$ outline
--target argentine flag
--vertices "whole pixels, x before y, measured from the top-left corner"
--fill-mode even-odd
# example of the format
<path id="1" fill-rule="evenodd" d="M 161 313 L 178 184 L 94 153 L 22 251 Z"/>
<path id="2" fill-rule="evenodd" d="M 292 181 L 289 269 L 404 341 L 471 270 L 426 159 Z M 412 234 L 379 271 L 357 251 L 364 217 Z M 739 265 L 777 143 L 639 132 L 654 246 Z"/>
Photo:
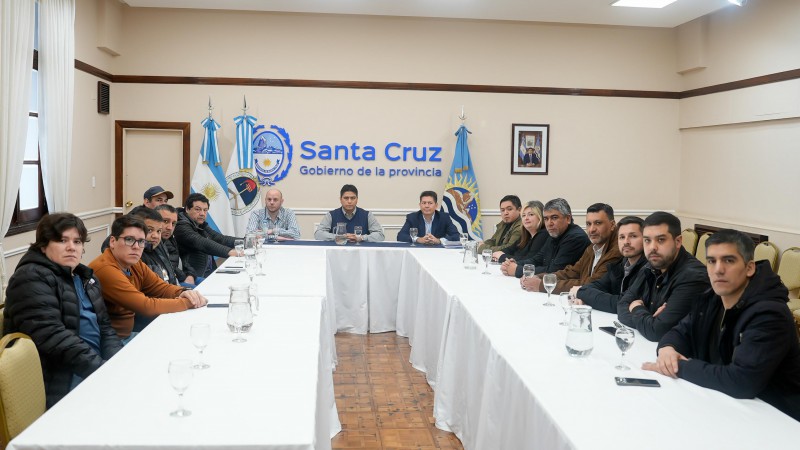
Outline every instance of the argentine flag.
<path id="1" fill-rule="evenodd" d="M 209 209 L 206 220 L 210 227 L 219 232 L 226 235 L 234 235 L 234 229 L 229 204 L 225 174 L 220 164 L 216 133 L 220 127 L 219 123 L 209 117 L 203 120 L 201 124 L 205 130 L 199 157 L 191 181 L 191 192 L 204 194 L 209 200 Z"/>
<path id="2" fill-rule="evenodd" d="M 467 143 L 469 130 L 462 124 L 456 133 L 457 140 L 454 158 L 444 190 L 441 209 L 449 214 L 459 231 L 468 233 L 472 240 L 482 240 L 482 229 L 480 203 L 478 192 L 478 186 Z"/>

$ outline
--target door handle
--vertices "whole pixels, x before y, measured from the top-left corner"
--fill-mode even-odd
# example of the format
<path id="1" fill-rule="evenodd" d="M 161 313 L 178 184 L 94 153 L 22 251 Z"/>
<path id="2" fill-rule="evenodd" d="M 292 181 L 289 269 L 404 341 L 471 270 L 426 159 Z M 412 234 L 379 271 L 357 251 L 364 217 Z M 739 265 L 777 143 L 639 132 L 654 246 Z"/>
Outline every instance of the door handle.
<path id="1" fill-rule="evenodd" d="M 133 203 L 132 201 L 128 201 L 125 203 L 125 207 L 129 207 L 128 208 L 132 207 Z"/>

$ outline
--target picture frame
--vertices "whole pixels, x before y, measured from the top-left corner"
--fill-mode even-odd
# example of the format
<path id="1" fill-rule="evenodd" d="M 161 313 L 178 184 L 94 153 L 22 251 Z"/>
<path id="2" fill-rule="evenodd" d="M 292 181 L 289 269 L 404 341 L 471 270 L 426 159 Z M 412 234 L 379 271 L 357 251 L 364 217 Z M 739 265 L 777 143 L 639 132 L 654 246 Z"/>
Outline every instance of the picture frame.
<path id="1" fill-rule="evenodd" d="M 512 124 L 511 163 L 511 175 L 547 175 L 549 168 L 549 124 Z"/>

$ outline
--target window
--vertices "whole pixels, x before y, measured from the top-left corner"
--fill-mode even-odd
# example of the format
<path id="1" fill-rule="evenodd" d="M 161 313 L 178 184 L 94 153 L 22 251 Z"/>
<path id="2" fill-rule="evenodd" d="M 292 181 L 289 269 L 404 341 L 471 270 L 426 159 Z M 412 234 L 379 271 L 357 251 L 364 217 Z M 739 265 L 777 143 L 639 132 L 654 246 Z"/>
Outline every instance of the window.
<path id="1" fill-rule="evenodd" d="M 37 222 L 48 212 L 44 192 L 38 138 L 38 96 L 39 92 L 38 85 L 38 3 L 37 1 L 36 16 L 36 29 L 34 41 L 34 49 L 31 90 L 29 109 L 28 131 L 25 147 L 25 153 L 19 191 L 8 235 L 17 234 L 35 229 Z"/>

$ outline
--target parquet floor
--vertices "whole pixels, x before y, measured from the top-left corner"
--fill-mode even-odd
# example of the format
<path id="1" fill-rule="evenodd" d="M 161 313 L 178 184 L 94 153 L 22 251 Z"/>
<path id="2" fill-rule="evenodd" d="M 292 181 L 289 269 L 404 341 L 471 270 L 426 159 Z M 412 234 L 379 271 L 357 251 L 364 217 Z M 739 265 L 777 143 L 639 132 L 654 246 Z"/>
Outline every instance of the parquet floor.
<path id="1" fill-rule="evenodd" d="M 433 417 L 433 392 L 425 379 L 425 374 L 411 367 L 409 361 L 410 347 L 407 339 L 391 333 L 361 335 L 342 333 L 336 334 L 336 345 L 339 363 L 333 375 L 336 402 L 343 430 L 331 440 L 333 449 L 365 449 L 380 450 L 403 449 L 434 450 L 439 449 L 463 449 L 456 435 L 435 428 Z"/>

